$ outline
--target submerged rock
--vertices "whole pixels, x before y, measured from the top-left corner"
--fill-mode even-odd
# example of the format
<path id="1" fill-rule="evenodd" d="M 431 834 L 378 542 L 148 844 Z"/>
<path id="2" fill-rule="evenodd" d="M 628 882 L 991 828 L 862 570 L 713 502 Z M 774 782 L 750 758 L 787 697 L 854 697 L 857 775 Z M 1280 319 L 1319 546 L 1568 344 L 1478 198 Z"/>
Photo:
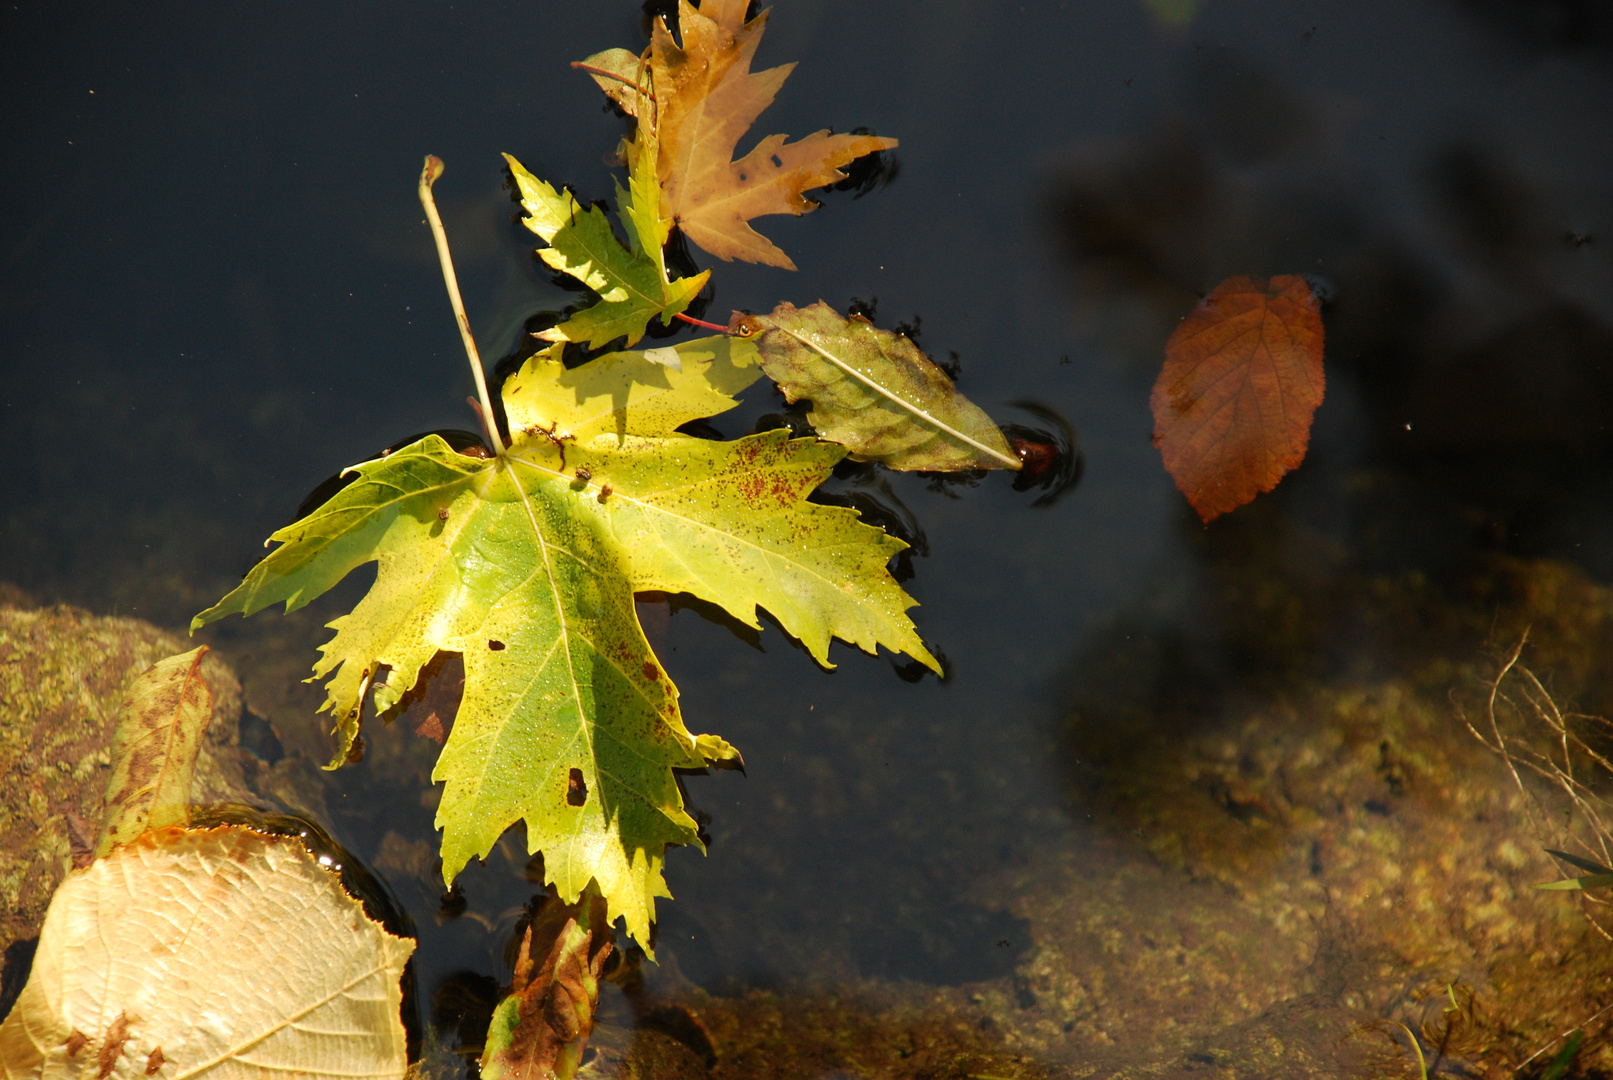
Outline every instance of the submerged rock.
<path id="1" fill-rule="evenodd" d="M 68 606 L 32 610 L 14 605 L 26 599 L 13 590 L 0 593 L 0 697 L 6 712 L 0 724 L 0 950 L 6 957 L 4 989 L 11 992 L 18 968 L 26 976 L 29 941 L 37 936 L 50 897 L 78 855 L 93 846 L 98 833 L 111 762 L 110 751 L 125 689 L 134 678 L 158 660 L 194 647 L 180 638 L 137 619 L 98 617 Z M 215 654 L 203 660 L 202 673 L 214 695 L 214 713 L 194 773 L 192 793 L 195 802 L 260 803 L 249 787 L 245 771 L 252 763 L 240 750 L 241 691 L 236 677 Z"/>
<path id="2" fill-rule="evenodd" d="M 1414 1032 L 1432 1074 L 1509 1077 L 1527 1060 L 1549 1061 L 1565 1031 L 1588 1026 L 1579 1068 L 1610 1067 L 1601 1014 L 1613 984 L 1613 953 L 1579 893 L 1541 892 L 1532 886 L 1566 876 L 1542 848 L 1563 848 L 1584 823 L 1558 787 L 1513 769 L 1476 737 L 1467 720 L 1488 731 L 1487 701 L 1497 665 L 1485 659 L 1476 634 L 1466 658 L 1441 655 L 1464 622 L 1453 609 L 1423 611 L 1422 627 L 1441 627 L 1429 648 L 1406 647 L 1393 673 L 1244 682 L 1212 692 L 1185 675 L 1167 647 L 1126 646 L 1132 663 L 1152 670 L 1157 692 L 1131 699 L 1089 691 L 1065 725 L 1073 810 L 1101 834 L 1096 848 L 1049 850 L 1006 879 L 985 884 L 1030 925 L 1033 943 L 1011 986 L 984 989 L 978 999 L 1002 1025 L 1010 1045 L 1098 1076 L 1398 1076 L 1415 1067 L 1410 1041 Z M 1488 611 L 1497 646 L 1532 623 L 1538 646 L 1524 653 L 1557 691 L 1582 701 L 1605 693 L 1612 593 L 1559 563 L 1492 566 L 1491 585 L 1511 602 Z M 1552 735 L 1513 712 L 1503 723 L 1519 741 Z M 1377 602 L 1394 611 L 1406 597 L 1380 581 Z M 1136 670 L 1118 681 L 1135 689 Z"/>

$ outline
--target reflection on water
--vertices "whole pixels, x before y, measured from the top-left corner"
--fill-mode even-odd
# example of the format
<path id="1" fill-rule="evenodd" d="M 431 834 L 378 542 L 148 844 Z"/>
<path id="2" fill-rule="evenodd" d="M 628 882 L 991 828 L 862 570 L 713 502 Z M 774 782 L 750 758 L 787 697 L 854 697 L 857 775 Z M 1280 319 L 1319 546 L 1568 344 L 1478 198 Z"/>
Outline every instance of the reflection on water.
<path id="1" fill-rule="evenodd" d="M 766 618 L 759 633 L 687 597 L 641 597 L 640 615 L 691 722 L 740 746 L 747 770 L 681 778 L 711 850 L 671 852 L 654 965 L 626 952 L 602 1003 L 601 1068 L 637 1053 L 670 1076 L 1410 1075 L 1406 1026 L 1445 1075 L 1532 1074 L 1583 1024 L 1576 1076 L 1609 1071 L 1606 945 L 1573 902 L 1529 887 L 1555 877 L 1552 789 L 1525 794 L 1461 722 L 1483 714 L 1496 663 L 1529 631 L 1525 660 L 1566 713 L 1613 714 L 1613 263 L 1610 30 L 1596 4 L 1507 2 L 978 5 L 779 0 L 761 60 L 802 65 L 763 124 L 809 132 L 832 116 L 901 138 L 901 148 L 801 220 L 777 219 L 801 274 L 722 264 L 697 316 L 821 299 L 912 335 L 1028 447 L 1055 447 L 1040 473 L 948 484 L 846 464 L 822 493 L 909 542 L 898 562 L 922 636 L 948 663 L 943 681 L 840 647 L 825 672 Z M 454 330 L 413 198 L 420 154 L 438 152 L 451 168 L 439 189 L 483 352 L 521 360 L 522 337 L 574 301 L 535 264 L 501 187 L 500 149 L 594 198 L 612 190 L 600 153 L 622 128 L 566 63 L 634 35 L 639 5 L 554 7 L 539 31 L 525 6 L 117 14 L 65 2 L 10 12 L 0 76 L 19 103 L 4 129 L 12 221 L 0 224 L 1 407 L 0 579 L 13 606 L 64 601 L 178 627 L 225 590 L 310 488 L 405 431 L 472 427 Z M 264 800 L 320 822 L 381 879 L 416 926 L 421 1029 L 449 1050 L 477 1045 L 542 882 L 517 830 L 443 894 L 430 775 L 458 690 L 451 660 L 390 721 L 367 719 L 364 761 L 332 775 L 307 673 L 327 622 L 364 591 L 356 580 L 306 610 L 208 630 L 246 687 L 241 742 Z M 1174 490 L 1148 438 L 1147 395 L 1171 329 L 1224 276 L 1282 272 L 1326 282 L 1327 388 L 1305 464 L 1255 503 L 1204 529 Z M 762 386 L 703 433 L 726 437 L 801 421 Z"/>

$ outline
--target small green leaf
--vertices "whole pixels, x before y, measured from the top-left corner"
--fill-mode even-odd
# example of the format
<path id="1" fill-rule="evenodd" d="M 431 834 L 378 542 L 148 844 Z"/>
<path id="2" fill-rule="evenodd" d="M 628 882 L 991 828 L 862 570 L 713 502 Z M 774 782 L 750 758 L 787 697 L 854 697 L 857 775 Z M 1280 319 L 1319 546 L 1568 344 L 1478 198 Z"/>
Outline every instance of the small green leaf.
<path id="1" fill-rule="evenodd" d="M 802 310 L 784 302 L 769 316 L 736 316 L 736 327 L 756 340 L 763 369 L 783 390 L 788 401 L 810 399 L 809 421 L 823 437 L 846 446 L 856 460 L 878 461 L 896 470 L 952 471 L 1022 467 L 999 429 L 985 413 L 956 390 L 950 379 L 905 336 L 880 330 L 860 316 L 845 319 L 821 301 Z"/>
<path id="2" fill-rule="evenodd" d="M 128 843 L 147 831 L 187 823 L 192 776 L 201 741 L 213 714 L 213 694 L 199 671 L 207 645 L 160 661 L 132 681 L 123 701 L 123 716 L 115 732 L 105 814 L 95 856 L 104 858 L 115 846 Z"/>
<path id="3" fill-rule="evenodd" d="M 559 192 L 527 171 L 511 156 L 505 155 L 520 192 L 527 227 L 549 244 L 538 252 L 546 264 L 579 280 L 599 295 L 600 301 L 539 336 L 545 340 L 583 342 L 596 349 L 624 335 L 629 346 L 639 342 L 651 318 L 659 317 L 664 325 L 687 307 L 705 285 L 710 271 L 669 282 L 662 251 L 671 223 L 660 216 L 660 194 L 655 175 L 656 148 L 652 128 L 642 124 L 636 143 L 629 145 L 630 180 L 628 193 L 617 190 L 620 215 L 627 227 L 628 244 L 624 247 L 599 207 L 583 207 L 569 191 Z"/>

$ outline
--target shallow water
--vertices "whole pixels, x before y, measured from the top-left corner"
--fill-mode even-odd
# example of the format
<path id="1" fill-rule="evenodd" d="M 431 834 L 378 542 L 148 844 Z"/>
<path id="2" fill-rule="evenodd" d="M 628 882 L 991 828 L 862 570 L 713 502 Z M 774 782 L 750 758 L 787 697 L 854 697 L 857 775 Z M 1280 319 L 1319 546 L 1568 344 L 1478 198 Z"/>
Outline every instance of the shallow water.
<path id="1" fill-rule="evenodd" d="M 1145 829 L 1085 796 L 1123 756 L 1097 754 L 1080 718 L 1188 739 L 1275 686 L 1387 678 L 1403 666 L 1407 631 L 1358 582 L 1415 571 L 1433 585 L 1418 611 L 1468 611 L 1479 631 L 1439 639 L 1456 665 L 1481 657 L 1486 599 L 1462 590 L 1490 557 L 1565 561 L 1596 582 L 1613 576 L 1613 21 L 1592 5 L 1511 2 L 866 4 L 785 0 L 776 6 L 758 62 L 800 64 L 757 132 L 867 128 L 901 139 L 898 176 L 864 196 L 829 191 L 815 214 L 760 222 L 801 272 L 716 263 L 710 317 L 790 302 L 869 303 L 882 327 L 922 318 L 921 346 L 962 360 L 961 388 L 1002 422 L 1039 423 L 1012 403 L 1030 399 L 1069 419 L 1085 459 L 1080 485 L 1045 507 L 995 475 L 970 488 L 896 474 L 836 480 L 908 511 L 926 540 L 912 561 L 919 630 L 951 666 L 945 683 L 836 645 L 829 674 L 771 624 L 757 637 L 692 604 L 647 601 L 641 611 L 694 730 L 720 732 L 743 750 L 749 771 L 688 778 L 689 799 L 709 816 L 710 853 L 672 852 L 660 932 L 663 967 L 713 994 L 770 988 L 954 987 L 990 1012 L 993 993 L 1036 997 L 1032 920 L 1046 859 L 1112 869 L 1156 865 Z M 51 0 L 0 10 L 7 218 L 0 225 L 0 448 L 0 576 L 34 596 L 179 626 L 229 588 L 316 483 L 412 431 L 472 427 L 470 384 L 414 190 L 424 152 L 448 162 L 438 189 L 473 327 L 489 359 L 514 350 L 528 316 L 572 301 L 532 264 L 530 235 L 512 223 L 500 150 L 589 200 L 611 192 L 605 157 L 623 128 L 568 60 L 643 40 L 636 4 L 395 4 L 121 7 Z M 1148 392 L 1170 329 L 1221 278 L 1237 274 L 1309 273 L 1325 294 L 1327 390 L 1305 465 L 1253 506 L 1204 529 L 1175 490 L 1149 438 Z M 531 891 L 519 836 L 465 875 L 459 916 L 407 870 L 434 849 L 429 794 L 396 780 L 430 761 L 397 729 L 373 735 L 370 758 L 324 791 L 332 834 L 387 878 L 421 931 L 417 968 L 423 1012 L 449 978 L 505 981 L 504 940 Z M 290 621 L 270 612 L 212 632 L 287 754 L 318 745 L 302 675 L 339 596 Z M 759 388 L 716 426 L 733 437 L 778 404 Z M 1082 1047 L 1022 1036 L 1035 1057 L 1076 1061 Z M 1184 887 L 1167 877 L 1137 894 L 1168 910 Z"/>

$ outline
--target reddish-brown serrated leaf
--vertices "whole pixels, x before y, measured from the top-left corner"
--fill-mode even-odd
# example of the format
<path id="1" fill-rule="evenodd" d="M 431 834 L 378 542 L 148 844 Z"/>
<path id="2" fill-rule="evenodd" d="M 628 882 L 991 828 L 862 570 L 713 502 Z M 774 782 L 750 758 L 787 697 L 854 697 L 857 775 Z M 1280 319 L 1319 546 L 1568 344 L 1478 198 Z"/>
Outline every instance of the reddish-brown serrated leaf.
<path id="1" fill-rule="evenodd" d="M 737 143 L 773 101 L 794 63 L 752 73 L 751 64 L 767 23 L 767 10 L 746 22 L 747 0 L 701 0 L 698 8 L 686 0 L 679 0 L 677 24 L 682 41 L 676 41 L 664 18 L 656 20 L 650 49 L 643 59 L 618 48 L 599 53 L 578 64 L 627 112 L 642 119 L 641 95 L 653 87 L 659 147 L 657 173 L 663 196 L 661 211 L 676 222 L 689 240 L 716 257 L 796 269 L 789 256 L 748 224 L 755 217 L 787 213 L 799 216 L 817 207 L 804 193 L 846 179 L 841 169 L 860 156 L 897 147 L 897 140 L 864 134 L 831 134 L 826 128 L 788 144 L 784 134 L 769 135 L 742 157 L 737 157 Z"/>
<path id="2" fill-rule="evenodd" d="M 1176 484 L 1205 522 L 1247 503 L 1258 494 L 1271 491 L 1286 472 L 1298 466 L 1305 456 L 1314 412 L 1324 398 L 1323 329 L 1317 302 L 1308 283 L 1300 276 L 1280 275 L 1267 282 L 1241 275 L 1224 280 L 1176 329 L 1167 343 L 1165 363 L 1151 395 L 1155 441 Z"/>

